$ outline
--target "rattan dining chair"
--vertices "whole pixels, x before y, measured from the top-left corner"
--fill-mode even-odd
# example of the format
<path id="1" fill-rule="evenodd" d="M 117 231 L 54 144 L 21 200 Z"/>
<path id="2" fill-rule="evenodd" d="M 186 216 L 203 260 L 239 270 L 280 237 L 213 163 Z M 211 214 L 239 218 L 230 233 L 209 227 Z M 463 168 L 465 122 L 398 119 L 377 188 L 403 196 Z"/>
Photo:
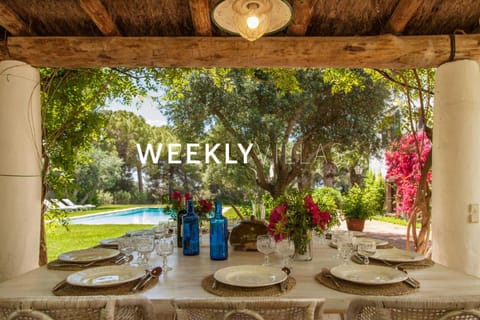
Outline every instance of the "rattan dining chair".
<path id="1" fill-rule="evenodd" d="M 323 310 L 324 299 L 295 299 L 255 298 L 227 298 L 225 299 L 177 299 L 173 301 L 176 312 L 176 319 L 179 320 L 275 320 L 317 320 L 321 319 Z"/>
<path id="2" fill-rule="evenodd" d="M 8 298 L 0 299 L 0 320 L 150 320 L 154 318 L 153 313 L 153 308 L 150 301 L 144 297 L 93 296 L 83 297 L 39 297 L 17 298 Z"/>
<path id="3" fill-rule="evenodd" d="M 357 299 L 352 301 L 349 306 L 347 313 L 347 320 L 381 320 L 385 319 L 404 320 L 468 320 L 472 319 L 480 320 L 480 296 L 460 296 L 455 299 L 448 297 L 405 299 Z"/>

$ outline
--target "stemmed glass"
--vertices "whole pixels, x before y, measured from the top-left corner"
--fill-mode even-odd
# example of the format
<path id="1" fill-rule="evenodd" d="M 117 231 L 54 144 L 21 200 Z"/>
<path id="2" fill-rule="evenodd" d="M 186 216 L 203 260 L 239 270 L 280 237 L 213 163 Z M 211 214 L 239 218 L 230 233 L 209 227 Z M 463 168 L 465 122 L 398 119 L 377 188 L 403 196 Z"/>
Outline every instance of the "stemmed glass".
<path id="1" fill-rule="evenodd" d="M 154 249 L 155 247 L 154 236 L 153 234 L 141 234 L 143 235 L 134 236 L 134 239 L 136 247 L 138 254 L 138 264 L 141 265 L 147 265 L 148 267 L 150 254 Z"/>
<path id="2" fill-rule="evenodd" d="M 269 254 L 273 253 L 275 249 L 275 244 L 273 239 L 268 235 L 258 235 L 257 238 L 256 244 L 257 246 L 257 250 L 264 254 L 264 261 L 263 265 L 270 265 L 269 256 Z"/>
<path id="3" fill-rule="evenodd" d="M 359 254 L 365 257 L 364 263 L 368 265 L 369 263 L 369 257 L 374 255 L 376 252 L 376 243 L 374 239 L 358 239 L 357 242 L 357 248 L 358 254 Z"/>
<path id="4" fill-rule="evenodd" d="M 156 248 L 156 253 L 163 258 L 163 263 L 162 268 L 164 272 L 168 271 L 173 269 L 169 265 L 168 267 L 168 262 L 167 258 L 168 256 L 173 254 L 174 248 L 174 244 L 173 237 L 164 237 L 166 238 L 161 238 L 158 242 Z"/>
<path id="5" fill-rule="evenodd" d="M 131 255 L 135 250 L 135 245 L 132 240 L 132 237 L 122 237 L 118 238 L 118 248 L 120 252 L 127 256 Z"/>
<path id="6" fill-rule="evenodd" d="M 282 258 L 282 262 L 284 267 L 290 268 L 290 257 L 294 254 L 295 250 L 294 242 L 291 239 L 287 238 L 276 243 L 276 249 L 279 254 Z"/>

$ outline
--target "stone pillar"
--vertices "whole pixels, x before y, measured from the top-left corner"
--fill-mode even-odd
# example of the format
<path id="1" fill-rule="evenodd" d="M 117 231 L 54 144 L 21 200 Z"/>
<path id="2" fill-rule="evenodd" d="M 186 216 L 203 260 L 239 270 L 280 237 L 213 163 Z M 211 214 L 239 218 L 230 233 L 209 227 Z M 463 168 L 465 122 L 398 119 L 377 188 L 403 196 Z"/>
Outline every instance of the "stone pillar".
<path id="1" fill-rule="evenodd" d="M 433 259 L 439 263 L 460 271 L 476 276 L 480 276 L 480 223 L 469 223 L 469 204 L 480 203 L 480 70 L 477 61 L 463 60 L 444 64 L 437 69 L 436 78 L 433 142 L 433 153 L 432 222 Z"/>
<path id="2" fill-rule="evenodd" d="M 41 124 L 40 101 L 40 81 L 39 72 L 29 65 L 18 61 L 0 61 L 0 68 L 0 282 L 38 267 L 41 207 Z"/>

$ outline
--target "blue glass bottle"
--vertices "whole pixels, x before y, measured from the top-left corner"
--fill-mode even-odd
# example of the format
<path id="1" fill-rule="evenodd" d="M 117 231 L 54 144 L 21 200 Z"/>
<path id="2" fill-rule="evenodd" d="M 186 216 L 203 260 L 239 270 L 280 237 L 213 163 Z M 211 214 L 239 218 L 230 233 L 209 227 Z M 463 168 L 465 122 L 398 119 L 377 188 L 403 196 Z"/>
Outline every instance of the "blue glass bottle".
<path id="1" fill-rule="evenodd" d="M 216 201 L 215 204 L 215 213 L 214 217 L 210 219 L 210 256 L 212 260 L 224 260 L 228 258 L 228 220 L 222 214 L 222 206 L 221 202 Z"/>
<path id="2" fill-rule="evenodd" d="M 187 213 L 183 217 L 183 221 L 182 225 L 183 231 L 182 237 L 183 250 L 183 254 L 188 256 L 199 255 L 199 243 L 199 220 L 198 216 L 194 213 L 194 205 L 193 200 L 187 200 Z"/>

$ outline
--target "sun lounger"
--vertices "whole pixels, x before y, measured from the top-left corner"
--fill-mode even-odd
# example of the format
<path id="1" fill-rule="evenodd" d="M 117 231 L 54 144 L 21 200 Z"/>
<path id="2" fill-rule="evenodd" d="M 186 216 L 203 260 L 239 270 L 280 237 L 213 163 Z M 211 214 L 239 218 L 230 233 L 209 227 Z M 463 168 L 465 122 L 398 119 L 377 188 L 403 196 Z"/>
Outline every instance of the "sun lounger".
<path id="1" fill-rule="evenodd" d="M 57 199 L 50 199 L 51 203 L 55 206 L 57 210 L 70 211 L 74 211 L 79 210 L 82 209 L 77 206 L 68 206 L 59 200 Z"/>
<path id="2" fill-rule="evenodd" d="M 62 202 L 66 204 L 67 206 L 72 207 L 76 206 L 82 209 L 92 209 L 96 207 L 96 206 L 91 204 L 79 205 L 74 203 L 74 202 L 67 198 L 64 198 L 63 200 L 62 198 Z"/>

